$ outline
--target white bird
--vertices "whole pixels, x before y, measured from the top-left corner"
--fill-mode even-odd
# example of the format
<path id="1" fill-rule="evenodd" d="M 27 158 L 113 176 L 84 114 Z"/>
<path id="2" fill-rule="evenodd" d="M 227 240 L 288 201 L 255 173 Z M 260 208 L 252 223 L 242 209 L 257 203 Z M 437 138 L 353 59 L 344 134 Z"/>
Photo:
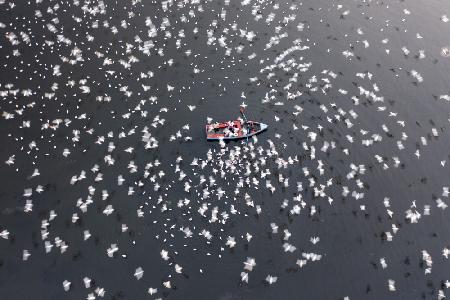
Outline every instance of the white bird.
<path id="1" fill-rule="evenodd" d="M 291 253 L 295 251 L 296 249 L 296 247 L 288 243 L 284 243 L 283 246 L 285 252 L 289 252 Z"/>
<path id="2" fill-rule="evenodd" d="M 28 250 L 24 249 L 23 252 L 23 261 L 27 261 L 28 259 L 31 255 Z"/>
<path id="3" fill-rule="evenodd" d="M 51 251 L 54 245 L 49 241 L 45 241 L 45 247 L 46 253 L 52 252 Z"/>
<path id="4" fill-rule="evenodd" d="M 278 278 L 270 275 L 268 275 L 265 280 L 270 284 L 276 283 L 277 279 Z"/>
<path id="5" fill-rule="evenodd" d="M 272 233 L 274 234 L 278 233 L 278 227 L 275 223 L 271 223 L 270 225 L 272 229 Z"/>
<path id="6" fill-rule="evenodd" d="M 74 213 L 72 216 L 72 223 L 76 223 L 79 218 L 77 214 L 78 213 Z"/>
<path id="7" fill-rule="evenodd" d="M 244 272 L 241 272 L 241 281 L 248 283 L 249 276 L 248 273 Z"/>
<path id="8" fill-rule="evenodd" d="M 90 288 L 91 284 L 91 279 L 87 277 L 84 277 L 83 280 L 84 284 L 86 289 Z"/>
<path id="9" fill-rule="evenodd" d="M 160 253 L 162 258 L 163 258 L 163 260 L 167 261 L 169 258 L 168 251 L 167 251 L 163 249 Z"/>
<path id="10" fill-rule="evenodd" d="M 437 200 L 436 198 L 437 207 L 443 209 L 441 210 L 445 210 L 448 206 L 442 199 L 438 198 Z"/>
<path id="11" fill-rule="evenodd" d="M 247 259 L 244 263 L 244 269 L 250 271 L 252 271 L 255 266 L 256 266 L 256 262 L 254 258 L 248 257 L 247 258 Z"/>
<path id="12" fill-rule="evenodd" d="M 63 287 L 66 292 L 69 291 L 71 284 L 72 283 L 66 280 L 64 280 L 63 283 Z"/>
<path id="13" fill-rule="evenodd" d="M 91 237 L 91 235 L 89 231 L 90 230 L 85 230 L 83 234 L 84 234 L 84 239 L 85 241 Z"/>
<path id="14" fill-rule="evenodd" d="M 396 225 L 397 224 L 392 224 L 392 229 L 394 234 L 396 234 L 397 233 L 399 229 Z"/>
<path id="15" fill-rule="evenodd" d="M 105 289 L 103 288 L 98 287 L 95 289 L 95 294 L 96 292 L 97 296 L 102 297 L 104 297 L 105 293 Z"/>
<path id="16" fill-rule="evenodd" d="M 226 245 L 230 248 L 231 248 L 235 247 L 236 243 L 235 238 L 230 236 L 228 236 L 227 239 Z"/>
<path id="17" fill-rule="evenodd" d="M 114 212 L 114 207 L 113 209 L 112 205 L 108 205 L 103 211 L 103 215 L 104 214 L 108 216 Z"/>
<path id="18" fill-rule="evenodd" d="M 1 233 L 0 231 L 0 237 L 5 238 L 3 239 L 8 239 L 9 235 L 10 234 L 8 230 L 4 229 Z"/>
<path id="19" fill-rule="evenodd" d="M 183 269 L 180 265 L 176 264 L 175 265 L 175 269 L 176 273 L 181 274 L 182 273 L 182 269 Z"/>
<path id="20" fill-rule="evenodd" d="M 385 258 L 380 258 L 380 263 L 383 269 L 387 268 L 387 264 L 385 260 Z"/>
<path id="21" fill-rule="evenodd" d="M 40 175 L 40 173 L 38 169 L 35 169 L 32 175 L 31 174 L 31 178 L 35 177 Z"/>
<path id="22" fill-rule="evenodd" d="M 391 233 L 389 232 L 385 232 L 387 242 L 388 241 L 392 241 L 393 239 L 393 237 Z"/>
<path id="23" fill-rule="evenodd" d="M 136 280 L 140 280 L 143 277 L 144 271 L 141 267 L 138 267 L 135 271 L 134 276 L 138 279 Z"/>
<path id="24" fill-rule="evenodd" d="M 251 238 L 252 240 L 252 235 L 248 233 L 246 233 L 246 236 L 247 242 L 250 242 Z"/>
<path id="25" fill-rule="evenodd" d="M 307 260 L 304 260 L 298 259 L 296 263 L 301 269 L 305 264 L 306 266 Z"/>
<path id="26" fill-rule="evenodd" d="M 112 258 L 115 252 L 117 252 L 119 249 L 116 244 L 111 244 L 111 246 L 107 249 L 107 253 L 108 257 Z"/>
<path id="27" fill-rule="evenodd" d="M 284 231 L 284 236 L 283 240 L 287 241 L 289 239 L 291 235 L 291 234 L 286 228 Z"/>
<path id="28" fill-rule="evenodd" d="M 390 279 L 389 278 L 388 283 L 389 291 L 396 291 L 395 282 L 394 280 Z"/>
<path id="29" fill-rule="evenodd" d="M 316 244 L 320 241 L 320 237 L 311 237 L 310 240 L 311 243 L 315 245 Z"/>
<path id="30" fill-rule="evenodd" d="M 7 161 L 4 162 L 8 165 L 10 165 L 14 164 L 15 159 L 15 155 L 13 155 L 9 157 Z"/>

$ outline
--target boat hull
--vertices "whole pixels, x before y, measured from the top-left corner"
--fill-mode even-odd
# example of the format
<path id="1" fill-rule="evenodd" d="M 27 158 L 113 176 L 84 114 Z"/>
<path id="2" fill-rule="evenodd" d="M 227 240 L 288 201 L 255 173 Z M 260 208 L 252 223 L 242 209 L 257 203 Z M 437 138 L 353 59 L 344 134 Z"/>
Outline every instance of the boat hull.
<path id="1" fill-rule="evenodd" d="M 257 130 L 252 130 L 246 134 L 244 132 L 242 129 L 242 124 L 238 121 L 230 121 L 232 122 L 221 123 L 209 125 L 206 125 L 206 136 L 208 141 L 218 141 L 222 140 L 226 141 L 237 140 L 248 138 L 261 133 L 267 129 L 269 125 L 262 123 L 254 121 L 248 121 L 243 125 L 252 128 L 257 128 Z M 236 136 L 227 136 L 222 133 L 217 133 L 211 132 L 211 129 L 222 129 L 228 127 L 231 123 L 238 131 Z"/>

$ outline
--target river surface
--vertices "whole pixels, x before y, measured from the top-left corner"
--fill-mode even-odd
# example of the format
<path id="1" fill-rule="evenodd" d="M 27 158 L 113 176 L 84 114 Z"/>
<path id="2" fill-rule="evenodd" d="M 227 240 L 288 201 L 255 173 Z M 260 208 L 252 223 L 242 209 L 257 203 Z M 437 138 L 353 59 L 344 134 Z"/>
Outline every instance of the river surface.
<path id="1" fill-rule="evenodd" d="M 0 178 L 0 299 L 101 299 L 103 287 L 105 299 L 438 299 L 447 293 L 446 281 L 450 279 L 450 264 L 445 255 L 450 243 L 450 220 L 448 216 L 450 88 L 450 3 L 446 1 L 249 1 L 72 1 L 64 1 L 0 2 L 0 59 L 1 63 Z M 253 139 L 223 143 L 205 141 L 206 123 L 238 119 L 240 104 L 246 105 L 247 118 L 269 124 L 268 130 Z M 248 258 L 256 260 L 253 269 L 243 267 Z M 86 277 L 92 280 L 87 288 L 82 280 Z M 271 284 L 266 280 L 269 275 L 277 281 Z M 114 243 L 118 249 L 107 256 Z"/>

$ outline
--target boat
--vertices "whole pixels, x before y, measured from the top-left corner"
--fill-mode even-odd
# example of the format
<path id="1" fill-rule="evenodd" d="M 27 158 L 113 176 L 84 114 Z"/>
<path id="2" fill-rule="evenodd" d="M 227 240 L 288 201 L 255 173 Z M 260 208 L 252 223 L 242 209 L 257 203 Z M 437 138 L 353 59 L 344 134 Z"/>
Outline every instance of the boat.
<path id="1" fill-rule="evenodd" d="M 268 125 L 260 122 L 247 120 L 243 110 L 242 106 L 240 111 L 243 117 L 243 120 L 237 120 L 217 123 L 211 124 L 206 125 L 206 136 L 208 141 L 227 140 L 237 140 L 251 137 L 260 133 L 264 131 L 268 128 Z"/>

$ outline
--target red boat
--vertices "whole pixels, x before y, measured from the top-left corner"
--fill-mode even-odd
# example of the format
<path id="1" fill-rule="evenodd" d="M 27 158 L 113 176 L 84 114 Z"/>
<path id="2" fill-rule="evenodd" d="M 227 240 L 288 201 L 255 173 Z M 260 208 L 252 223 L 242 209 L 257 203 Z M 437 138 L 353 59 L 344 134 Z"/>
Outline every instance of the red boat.
<path id="1" fill-rule="evenodd" d="M 248 121 L 243 112 L 243 108 L 241 108 L 241 113 L 245 121 L 236 120 L 219 123 L 211 124 L 206 125 L 206 132 L 207 140 L 235 140 L 244 138 L 248 138 L 252 136 L 261 133 L 269 127 L 266 124 L 254 121 Z"/>

